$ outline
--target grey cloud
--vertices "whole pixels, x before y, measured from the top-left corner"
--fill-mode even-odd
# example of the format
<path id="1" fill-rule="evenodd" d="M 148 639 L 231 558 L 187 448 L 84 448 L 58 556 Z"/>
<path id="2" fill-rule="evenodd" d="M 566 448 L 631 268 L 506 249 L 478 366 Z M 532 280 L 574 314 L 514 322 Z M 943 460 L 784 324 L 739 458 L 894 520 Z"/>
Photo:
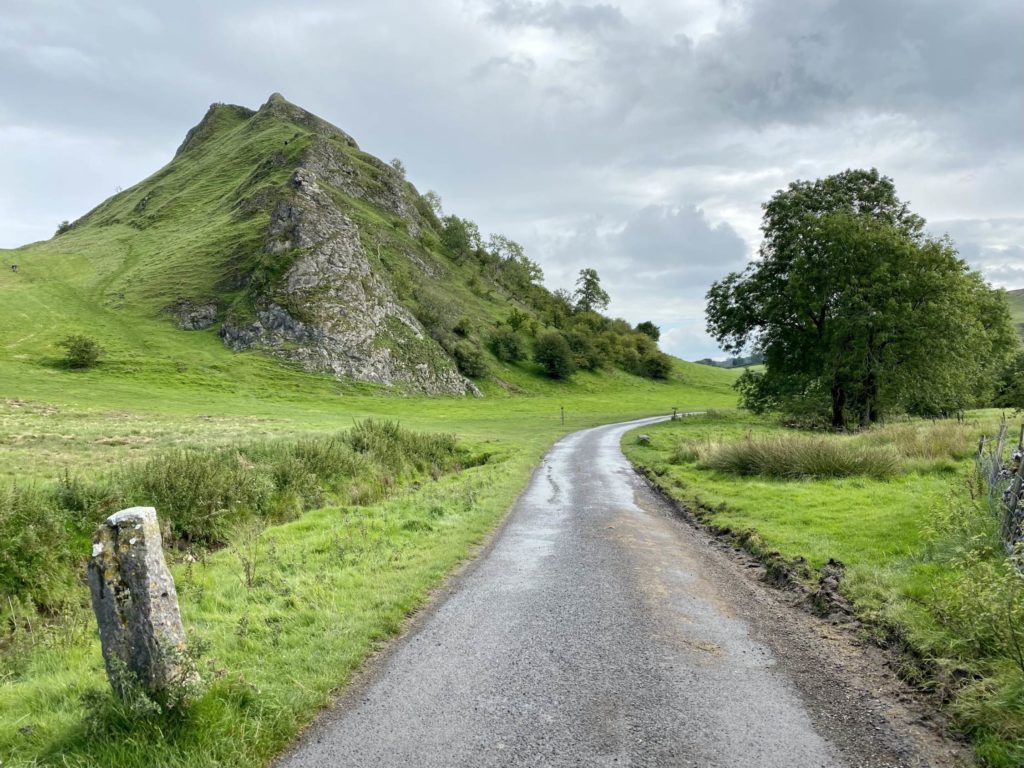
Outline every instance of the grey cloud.
<path id="1" fill-rule="evenodd" d="M 41 0 L 11 5 L 0 18 L 0 65 L 6 87 L 0 109 L 0 195 L 0 243 L 6 247 L 49 236 L 58 220 L 76 217 L 122 186 L 136 182 L 168 161 L 184 135 L 214 100 L 257 106 L 274 90 L 344 128 L 374 155 L 403 158 L 414 184 L 441 193 L 449 210 L 523 242 L 557 286 L 571 283 L 579 266 L 597 266 L 622 313 L 656 310 L 677 344 L 703 348 L 702 296 L 711 280 L 740 265 L 757 244 L 760 202 L 793 179 L 819 177 L 852 166 L 875 166 L 895 179 L 900 193 L 941 232 L 950 231 L 965 257 L 1003 285 L 1024 285 L 1015 262 L 1024 239 L 1024 154 L 1019 109 L 1024 93 L 1018 43 L 1024 24 L 1024 4 L 988 0 L 867 0 L 856 3 L 833 0 L 617 0 L 613 3 L 472 0 L 411 6 L 402 0 L 363 2 L 236 0 L 217 2 Z M 701 24 L 688 24 L 690 8 Z"/>
<path id="2" fill-rule="evenodd" d="M 994 285 L 1011 289 L 1024 287 L 1024 217 L 981 220 L 959 220 L 932 222 L 929 228 L 936 235 L 947 234 L 951 237 L 961 257 L 974 269 L 981 271 Z"/>
<path id="3" fill-rule="evenodd" d="M 550 0 L 543 2 L 532 2 L 528 0 L 498 0 L 484 17 L 489 21 L 502 27 L 535 27 L 546 28 L 561 32 L 569 31 L 586 33 L 625 26 L 626 22 L 621 10 L 615 6 L 606 4 L 590 5 L 573 3 L 567 5 L 557 0 Z"/>

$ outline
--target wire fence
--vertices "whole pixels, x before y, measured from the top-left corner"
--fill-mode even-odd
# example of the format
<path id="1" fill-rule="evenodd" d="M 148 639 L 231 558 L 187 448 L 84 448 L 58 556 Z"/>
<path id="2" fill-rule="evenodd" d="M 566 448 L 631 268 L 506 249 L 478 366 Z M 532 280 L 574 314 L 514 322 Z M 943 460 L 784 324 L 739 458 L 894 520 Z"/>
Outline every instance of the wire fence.
<path id="1" fill-rule="evenodd" d="M 1024 506 L 1021 501 L 1024 490 L 1024 424 L 1021 425 L 1019 437 L 1015 445 L 1008 446 L 1008 424 L 1003 418 L 997 435 L 993 438 L 982 436 L 979 440 L 976 462 L 979 474 L 984 481 L 988 492 L 988 507 L 1000 521 L 1000 536 L 1007 553 L 1014 561 L 1019 570 L 1024 571 Z"/>

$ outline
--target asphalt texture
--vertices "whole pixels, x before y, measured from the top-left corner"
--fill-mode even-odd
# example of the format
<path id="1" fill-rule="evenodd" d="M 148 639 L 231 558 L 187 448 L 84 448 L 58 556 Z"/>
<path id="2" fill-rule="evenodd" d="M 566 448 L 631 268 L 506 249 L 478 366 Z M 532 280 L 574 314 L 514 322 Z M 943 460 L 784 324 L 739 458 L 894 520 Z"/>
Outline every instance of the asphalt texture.
<path id="1" fill-rule="evenodd" d="M 334 708 L 323 716 L 277 764 L 283 768 L 350 766 L 418 768 L 468 766 L 682 766 L 716 767 L 905 766 L 941 764 L 916 754 L 914 746 L 894 728 L 877 700 L 826 670 L 828 663 L 816 661 L 817 640 L 788 643 L 805 650 L 782 662 L 773 647 L 801 622 L 760 594 L 771 590 L 742 575 L 744 568 L 707 542 L 634 472 L 618 448 L 622 433 L 643 421 L 579 431 L 557 443 L 543 461 L 491 547 L 452 586 L 450 591 Z"/>

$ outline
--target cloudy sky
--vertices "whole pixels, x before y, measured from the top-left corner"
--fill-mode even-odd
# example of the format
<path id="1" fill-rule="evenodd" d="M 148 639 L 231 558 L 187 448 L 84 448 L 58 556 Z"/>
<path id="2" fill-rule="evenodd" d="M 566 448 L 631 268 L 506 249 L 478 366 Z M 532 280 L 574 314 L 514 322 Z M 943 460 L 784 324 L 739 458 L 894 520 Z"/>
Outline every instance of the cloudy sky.
<path id="1" fill-rule="evenodd" d="M 703 297 L 710 282 L 742 265 L 757 252 L 761 202 L 789 182 L 872 165 L 891 177 L 934 234 L 950 233 L 966 258 L 998 285 L 1024 288 L 1024 4 L 1017 0 L 630 0 L 600 3 L 546 0 L 320 1 L 199 0 L 150 1 L 0 0 L 0 248 L 48 238 L 59 220 L 74 219 L 122 186 L 130 186 L 163 165 L 212 101 L 258 106 L 273 91 L 337 124 L 378 157 L 402 159 L 414 184 L 441 193 L 445 209 L 520 241 L 543 267 L 550 287 L 570 287 L 580 267 L 595 266 L 612 296 L 611 312 L 635 322 L 651 318 L 663 328 L 663 349 L 691 359 L 719 352 L 704 332 Z"/>

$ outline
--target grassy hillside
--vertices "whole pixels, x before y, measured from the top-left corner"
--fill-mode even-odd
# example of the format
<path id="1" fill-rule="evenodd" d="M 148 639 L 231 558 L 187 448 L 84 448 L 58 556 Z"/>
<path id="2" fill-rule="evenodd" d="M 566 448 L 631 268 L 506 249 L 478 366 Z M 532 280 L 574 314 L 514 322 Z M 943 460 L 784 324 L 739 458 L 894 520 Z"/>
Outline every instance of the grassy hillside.
<path id="1" fill-rule="evenodd" d="M 1016 325 L 1020 334 L 1024 339 L 1024 289 L 1018 289 L 1007 291 L 1007 297 L 1013 321 Z"/>

